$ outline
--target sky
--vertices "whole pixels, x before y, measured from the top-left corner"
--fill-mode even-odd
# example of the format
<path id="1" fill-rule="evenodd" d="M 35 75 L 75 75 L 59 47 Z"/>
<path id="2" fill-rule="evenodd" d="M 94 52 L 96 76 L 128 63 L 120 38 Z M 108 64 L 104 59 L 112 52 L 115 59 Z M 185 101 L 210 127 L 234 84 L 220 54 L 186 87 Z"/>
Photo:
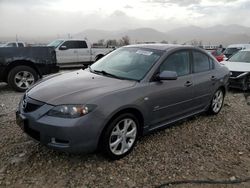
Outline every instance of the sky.
<path id="1" fill-rule="evenodd" d="M 74 34 L 89 29 L 112 30 L 133 29 L 143 27 L 148 27 L 165 32 L 178 27 L 193 25 L 203 27 L 213 26 L 219 24 L 239 24 L 245 26 L 250 26 L 250 0 L 125 0 L 37 0 L 0 0 L 0 37 L 6 37 L 18 35 L 21 36 L 57 36 L 69 33 Z"/>

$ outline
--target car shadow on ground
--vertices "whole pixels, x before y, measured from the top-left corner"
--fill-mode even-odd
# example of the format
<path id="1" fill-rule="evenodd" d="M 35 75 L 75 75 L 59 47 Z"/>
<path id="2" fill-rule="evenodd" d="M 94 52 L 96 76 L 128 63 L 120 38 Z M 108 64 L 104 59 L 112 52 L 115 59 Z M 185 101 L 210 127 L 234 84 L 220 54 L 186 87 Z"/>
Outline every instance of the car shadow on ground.
<path id="1" fill-rule="evenodd" d="M 12 90 L 7 83 L 0 83 L 0 92 L 3 91 L 12 91 Z"/>

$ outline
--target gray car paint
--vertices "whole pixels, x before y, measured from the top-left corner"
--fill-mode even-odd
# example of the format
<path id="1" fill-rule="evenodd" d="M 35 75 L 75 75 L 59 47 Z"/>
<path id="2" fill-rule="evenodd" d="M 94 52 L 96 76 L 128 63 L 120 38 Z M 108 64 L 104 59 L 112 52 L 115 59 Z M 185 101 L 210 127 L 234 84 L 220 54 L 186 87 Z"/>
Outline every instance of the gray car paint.
<path id="1" fill-rule="evenodd" d="M 35 86 L 27 92 L 27 96 L 32 99 L 47 103 L 43 107 L 31 113 L 25 113 L 20 105 L 17 115 L 29 120 L 29 127 L 42 133 L 40 142 L 55 149 L 72 152 L 89 152 L 93 151 L 97 148 L 100 136 L 105 127 L 112 117 L 123 110 L 132 109 L 136 110 L 143 116 L 143 135 L 156 128 L 161 127 L 178 120 L 204 111 L 208 108 L 214 92 L 221 86 L 226 88 L 229 75 L 228 69 L 224 66 L 220 66 L 212 56 L 197 48 L 187 46 L 153 45 L 133 45 L 132 47 L 163 50 L 164 54 L 153 66 L 144 78 L 139 82 L 128 80 L 121 80 L 91 73 L 88 69 L 81 70 L 51 78 Z M 180 77 L 176 80 L 160 81 L 151 80 L 161 63 L 171 54 L 179 50 L 197 50 L 207 54 L 210 58 L 214 59 L 215 63 L 214 70 L 202 73 L 192 74 Z M 96 109 L 88 114 L 80 118 L 70 119 L 51 117 L 45 114 L 54 106 L 61 104 L 93 104 L 97 105 Z M 52 137 L 70 140 L 69 145 L 53 144 L 50 139 Z M 189 80 L 194 84 L 187 88 L 184 84 Z M 212 75 L 216 78 L 211 80 Z"/>

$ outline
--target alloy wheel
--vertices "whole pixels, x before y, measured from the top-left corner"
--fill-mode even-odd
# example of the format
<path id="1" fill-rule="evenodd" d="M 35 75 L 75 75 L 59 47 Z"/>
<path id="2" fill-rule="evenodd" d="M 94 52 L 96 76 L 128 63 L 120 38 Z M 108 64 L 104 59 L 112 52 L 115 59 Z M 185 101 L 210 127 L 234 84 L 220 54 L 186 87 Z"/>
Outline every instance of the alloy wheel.
<path id="1" fill-rule="evenodd" d="M 136 139 L 137 133 L 137 128 L 136 124 L 134 120 L 130 118 L 126 118 L 124 119 L 123 119 L 116 124 L 111 132 L 109 140 L 109 145 L 111 152 L 115 155 L 122 155 L 129 151 L 133 145 Z"/>
<path id="2" fill-rule="evenodd" d="M 223 102 L 224 95 L 222 91 L 223 90 L 218 90 L 215 94 L 212 101 L 212 111 L 213 109 L 214 113 L 218 113 L 220 110 L 222 106 Z"/>
<path id="3" fill-rule="evenodd" d="M 27 71 L 21 71 L 17 73 L 14 78 L 14 83 L 15 81 L 16 86 L 22 89 L 28 89 L 30 86 L 34 84 L 35 80 L 35 79 L 32 73 L 31 73 Z"/>

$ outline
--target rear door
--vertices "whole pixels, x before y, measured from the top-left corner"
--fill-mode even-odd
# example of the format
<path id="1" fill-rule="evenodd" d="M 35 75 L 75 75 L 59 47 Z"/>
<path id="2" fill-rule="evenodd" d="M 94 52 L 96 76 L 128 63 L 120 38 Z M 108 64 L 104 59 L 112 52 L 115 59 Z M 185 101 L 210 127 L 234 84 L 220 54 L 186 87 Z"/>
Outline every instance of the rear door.
<path id="1" fill-rule="evenodd" d="M 216 80 L 216 75 L 214 69 L 214 64 L 212 59 L 206 54 L 200 51 L 194 51 L 196 50 L 192 51 L 192 59 L 193 61 L 192 66 L 193 80 L 194 96 L 193 105 L 197 107 L 196 108 L 198 111 L 203 109 L 209 104 L 212 93 L 213 94 L 215 86 Z"/>
<path id="2" fill-rule="evenodd" d="M 152 123 L 151 121 L 152 128 L 160 126 L 166 122 L 170 122 L 174 120 L 189 114 L 192 113 L 193 84 L 190 65 L 190 50 L 182 50 L 174 53 L 167 57 L 167 59 L 160 65 L 159 69 L 159 73 L 165 70 L 168 71 L 176 71 L 178 76 L 177 80 L 155 81 L 150 83 L 149 89 L 152 91 L 148 101 L 149 108 L 152 110 Z"/>
<path id="3" fill-rule="evenodd" d="M 91 57 L 90 46 L 89 48 L 86 42 L 87 41 L 77 41 L 78 43 L 78 62 L 89 62 L 91 61 Z"/>
<path id="4" fill-rule="evenodd" d="M 56 53 L 57 57 L 57 61 L 59 64 L 76 63 L 78 62 L 78 42 L 76 41 L 65 41 L 57 48 Z"/>

